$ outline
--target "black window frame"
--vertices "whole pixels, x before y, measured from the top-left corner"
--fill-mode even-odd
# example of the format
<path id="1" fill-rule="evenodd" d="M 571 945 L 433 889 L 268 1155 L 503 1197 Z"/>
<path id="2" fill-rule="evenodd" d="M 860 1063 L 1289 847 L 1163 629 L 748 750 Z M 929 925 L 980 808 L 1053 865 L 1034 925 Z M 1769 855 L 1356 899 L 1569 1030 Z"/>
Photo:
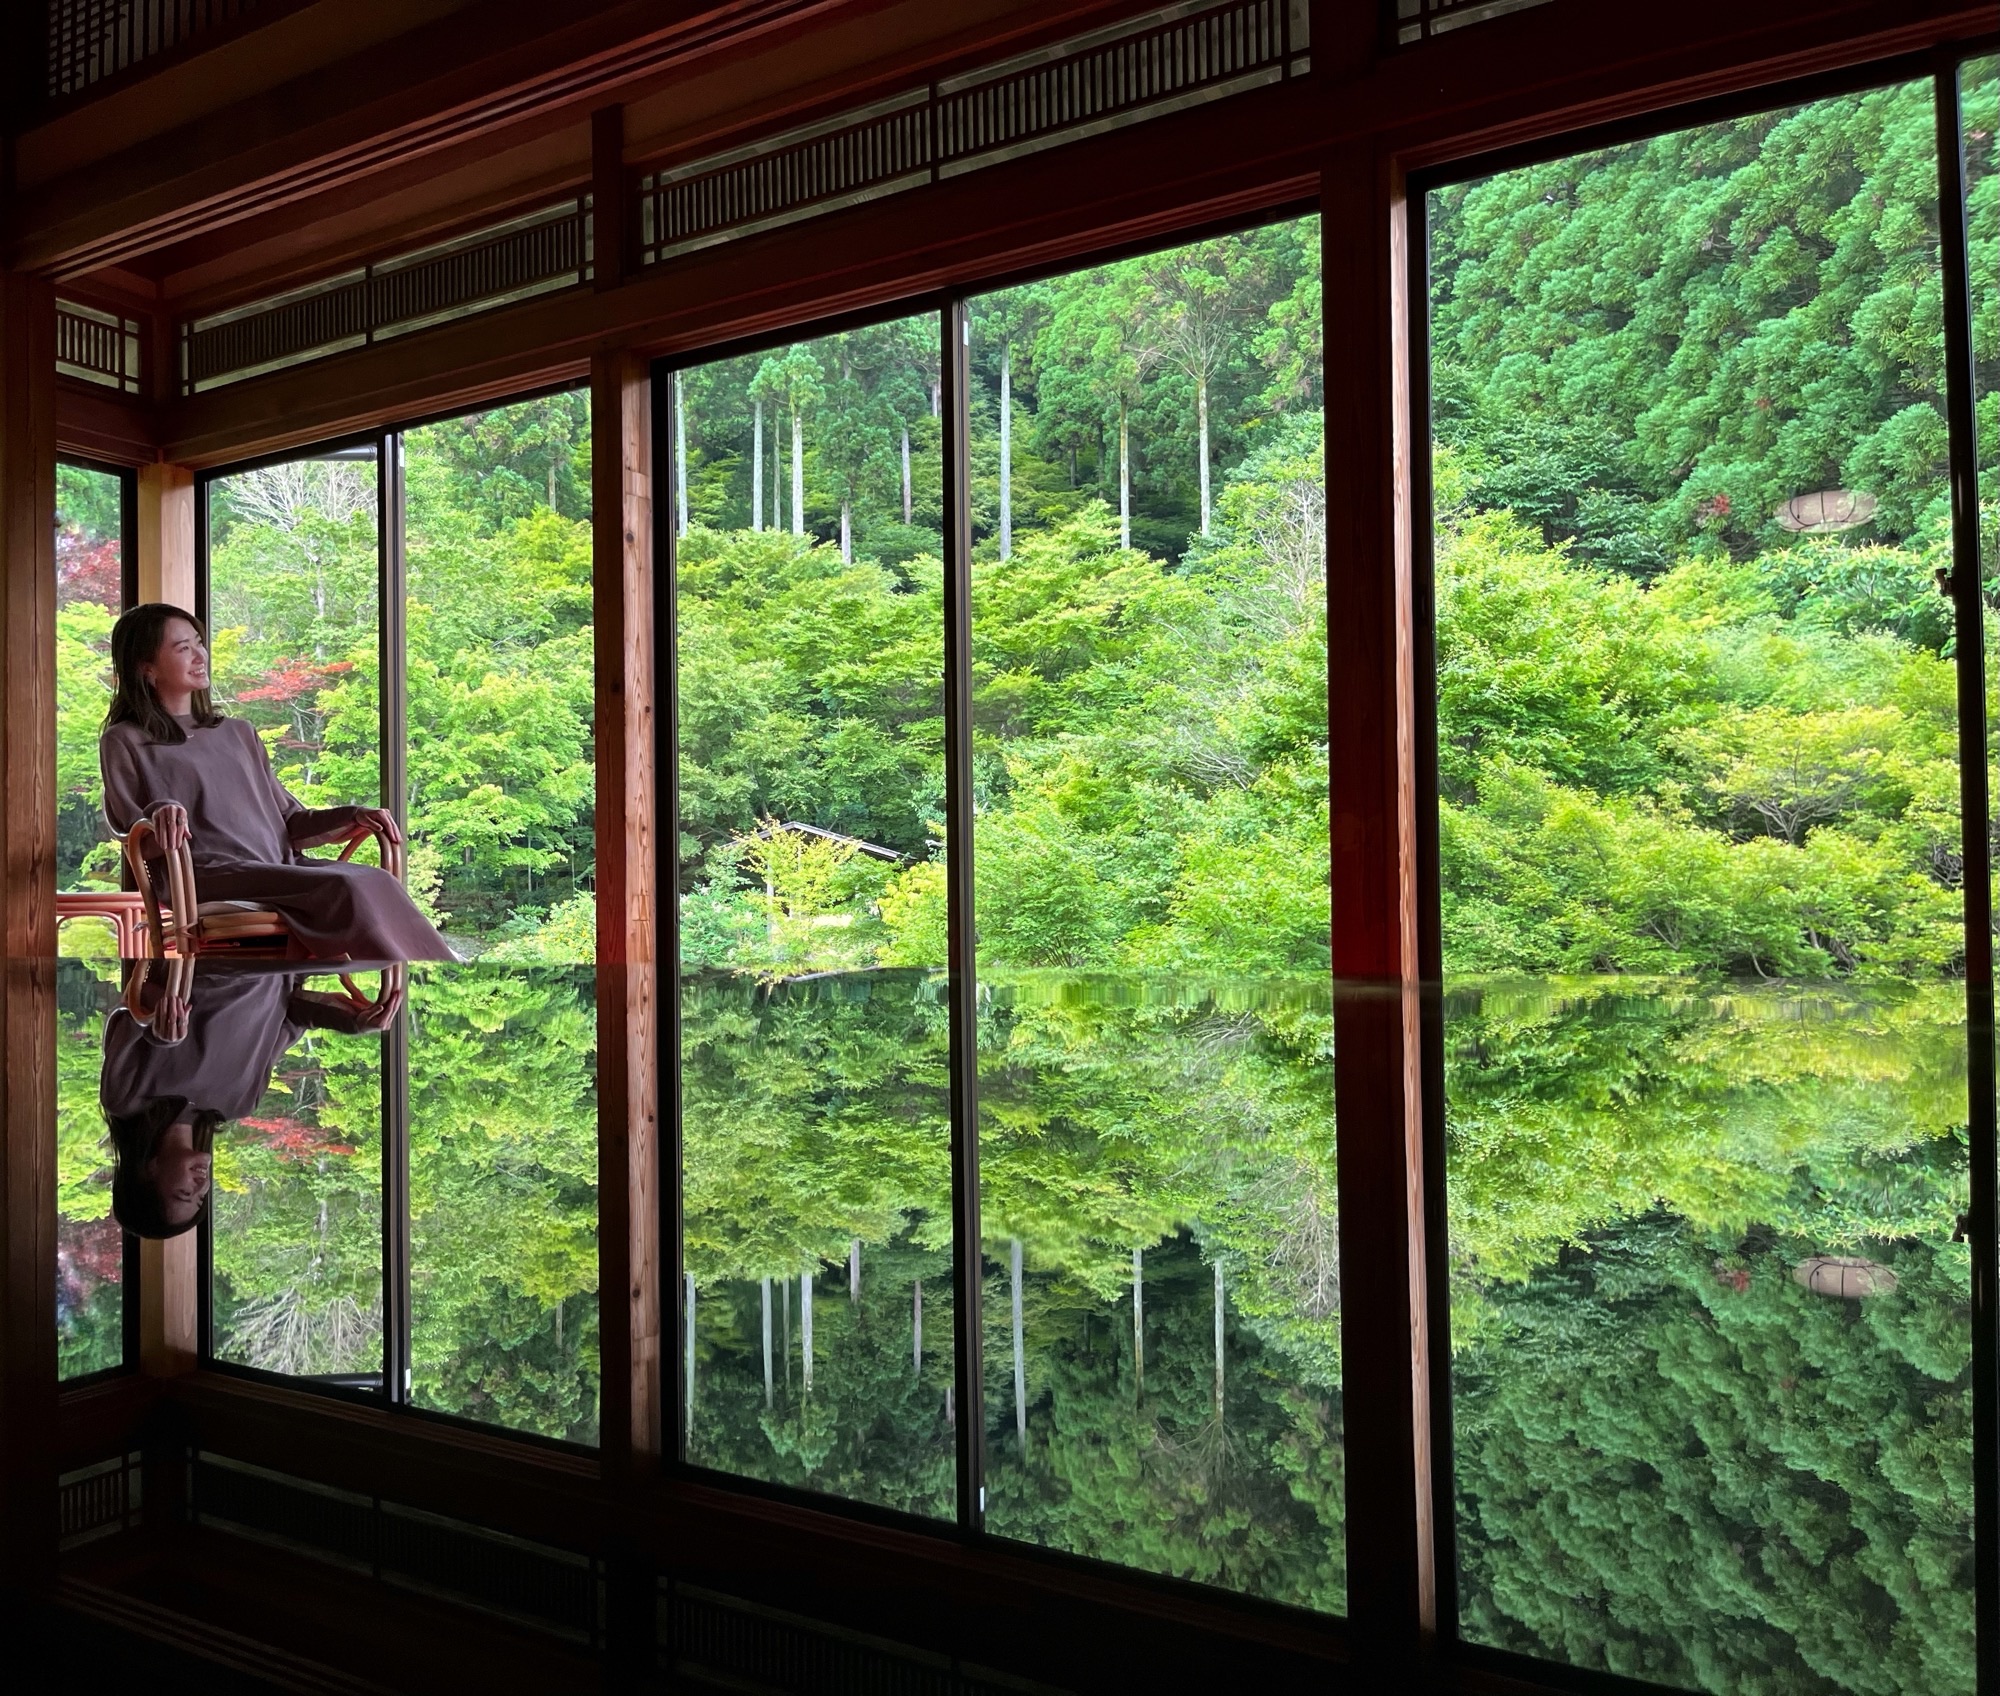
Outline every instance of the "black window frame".
<path id="1" fill-rule="evenodd" d="M 137 1372 L 140 1362 L 141 1259 L 138 1238 L 130 1231 L 121 1231 L 121 1360 L 116 1364 L 90 1372 L 57 1379 L 64 1393 Z M 117 612 L 121 614 L 136 604 L 138 591 L 137 529 L 137 472 L 132 467 L 61 451 L 56 458 L 57 465 L 115 477 L 119 482 L 120 520 L 120 599 Z"/>

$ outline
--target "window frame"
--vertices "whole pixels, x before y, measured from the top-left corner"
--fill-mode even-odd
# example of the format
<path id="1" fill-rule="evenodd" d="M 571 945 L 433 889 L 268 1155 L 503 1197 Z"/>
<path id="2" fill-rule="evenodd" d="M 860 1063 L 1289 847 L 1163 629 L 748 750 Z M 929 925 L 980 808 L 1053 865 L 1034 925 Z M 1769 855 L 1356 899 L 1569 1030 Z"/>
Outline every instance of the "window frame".
<path id="1" fill-rule="evenodd" d="M 1413 165 L 1407 176 L 1405 367 L 1413 432 L 1409 471 L 1414 662 L 1403 709 L 1412 728 L 1417 799 L 1415 861 L 1421 994 L 1419 1059 L 1430 1407 L 1430 1508 L 1439 1576 L 1436 1633 L 1450 1662 L 1555 1689 L 1638 1693 L 1663 1688 L 1645 1681 L 1469 1642 L 1461 1634 L 1451 1362 L 1439 795 L 1428 196 L 1431 192 L 1610 146 L 1640 142 L 1710 124 L 1899 85 L 1929 81 L 1935 120 L 1952 539 L 1965 972 L 1970 1210 L 1959 1222 L 1971 1242 L 1974 1606 L 1979 1691 L 2000 1689 L 2000 1393 L 2000 1230 L 1996 1230 L 1996 1197 L 2000 1195 L 2000 1093 L 1996 1093 L 1996 1032 L 1988 756 L 1996 728 L 1986 721 L 1979 551 L 1978 454 L 1970 331 L 1968 220 L 1963 188 L 1963 69 L 2000 51 L 2000 38 L 1991 36 L 1653 109 L 1615 122 L 1546 132 L 1530 141 Z"/>
<path id="2" fill-rule="evenodd" d="M 974 877 L 972 726 L 970 308 L 985 295 L 1223 236 L 1234 236 L 1324 213 L 1319 197 L 1281 199 L 1243 215 L 1201 218 L 1122 242 L 857 311 L 801 320 L 756 335 L 694 347 L 654 360 L 652 485 L 655 490 L 655 634 L 659 699 L 656 723 L 656 791 L 663 827 L 656 833 L 662 976 L 656 1074 L 663 1092 L 661 1293 L 664 1388 L 672 1395 L 662 1461 L 669 1474 L 750 1498 L 781 1502 L 859 1523 L 891 1526 L 968 1547 L 991 1549 L 1085 1579 L 1114 1580 L 1171 1601 L 1216 1605 L 1339 1638 L 1348 1628 L 1349 1612 L 1331 1613 L 990 1533 L 985 1529 L 984 1243 L 981 1231 Z M 674 414 L 677 375 L 734 358 L 926 314 L 939 318 L 943 481 L 945 785 L 948 842 L 946 1000 L 949 1008 L 956 1482 L 954 1519 L 932 1518 L 712 1468 L 687 1459 L 686 1274 L 683 1254 L 679 868 L 676 842 L 679 811 Z"/>
<path id="3" fill-rule="evenodd" d="M 58 1378 L 59 1389 L 64 1393 L 137 1372 L 140 1360 L 141 1258 L 138 1237 L 121 1229 L 121 1359 L 113 1365 L 82 1374 Z M 117 478 L 119 487 L 120 528 L 120 579 L 118 615 L 136 605 L 138 577 L 137 544 L 137 471 L 131 467 L 67 452 L 57 453 L 56 465 Z"/>
<path id="4" fill-rule="evenodd" d="M 596 1461 L 602 1448 L 417 1405 L 411 1400 L 412 1351 L 410 1217 L 409 1009 L 382 1033 L 380 1202 L 383 1343 L 380 1373 L 305 1377 L 282 1374 L 216 1357 L 214 1347 L 213 1282 L 213 1209 L 205 1210 L 197 1230 L 196 1353 L 203 1370 L 292 1390 Z M 405 435 L 421 428 L 558 395 L 589 392 L 587 385 L 568 381 L 544 384 L 479 403 L 426 412 L 392 424 L 202 469 L 194 478 L 194 610 L 207 628 L 210 619 L 210 502 L 213 485 L 251 470 L 318 459 L 355 456 L 358 449 L 372 449 L 377 473 L 376 505 L 378 701 L 378 804 L 407 827 L 408 672 Z M 600 1418 L 605 1393 L 600 1375 Z"/>

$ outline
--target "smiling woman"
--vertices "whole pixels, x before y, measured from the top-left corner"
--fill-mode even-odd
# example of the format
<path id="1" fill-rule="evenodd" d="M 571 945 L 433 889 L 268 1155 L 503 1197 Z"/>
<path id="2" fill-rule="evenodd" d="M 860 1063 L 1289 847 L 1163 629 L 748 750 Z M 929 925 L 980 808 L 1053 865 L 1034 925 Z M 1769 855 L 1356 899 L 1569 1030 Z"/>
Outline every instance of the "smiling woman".
<path id="1" fill-rule="evenodd" d="M 114 629 L 112 645 L 118 684 L 101 747 L 107 820 L 123 835 L 147 819 L 168 854 L 187 844 L 204 894 L 214 900 L 252 900 L 281 912 L 299 946 L 321 959 L 403 960 L 452 958 L 451 952 L 388 871 L 340 862 L 309 862 L 302 851 L 337 840 L 358 825 L 379 826 L 399 840 L 394 821 L 379 809 L 353 806 L 307 809 L 276 780 L 262 744 L 247 722 L 217 714 L 209 698 L 205 635 L 190 614 L 154 602 L 128 612 Z"/>

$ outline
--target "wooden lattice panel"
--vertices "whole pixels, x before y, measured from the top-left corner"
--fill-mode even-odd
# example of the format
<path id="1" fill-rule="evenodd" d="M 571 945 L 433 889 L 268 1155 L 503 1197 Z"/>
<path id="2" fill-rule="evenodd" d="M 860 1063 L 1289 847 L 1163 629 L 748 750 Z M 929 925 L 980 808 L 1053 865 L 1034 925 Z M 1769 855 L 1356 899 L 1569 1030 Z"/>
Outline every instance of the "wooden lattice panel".
<path id="1" fill-rule="evenodd" d="M 141 327 L 137 319 L 68 301 L 58 300 L 56 321 L 57 369 L 62 374 L 129 393 L 138 393 L 141 380 L 140 351 L 142 343 Z"/>
<path id="2" fill-rule="evenodd" d="M 143 62 L 179 47 L 201 34 L 253 12 L 259 0 L 47 0 L 47 95 L 52 99 L 72 95 Z"/>
<path id="3" fill-rule="evenodd" d="M 647 175 L 642 179 L 641 242 L 646 262 L 795 219 L 841 208 L 1308 71 L 1308 10 L 1302 0 L 1236 0 L 1220 6 L 1180 6 L 1136 23 L 1055 47 L 710 158 Z"/>
<path id="4" fill-rule="evenodd" d="M 589 280 L 592 210 L 587 195 L 446 244 L 392 257 L 306 288 L 181 325 L 181 386 L 190 393 L 366 345 L 385 338 Z"/>
<path id="5" fill-rule="evenodd" d="M 1388 0 L 1392 10 L 1391 25 L 1397 45 L 1409 45 L 1505 14 L 1548 3 L 1548 0 Z"/>

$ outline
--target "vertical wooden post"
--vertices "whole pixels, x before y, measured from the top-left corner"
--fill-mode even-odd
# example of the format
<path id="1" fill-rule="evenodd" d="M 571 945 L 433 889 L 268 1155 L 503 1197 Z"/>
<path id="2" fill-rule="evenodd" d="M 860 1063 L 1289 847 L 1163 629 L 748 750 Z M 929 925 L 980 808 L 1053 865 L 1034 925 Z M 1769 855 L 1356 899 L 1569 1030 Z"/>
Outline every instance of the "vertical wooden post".
<path id="1" fill-rule="evenodd" d="M 1407 218 L 1401 177 L 1364 144 L 1329 156 L 1321 185 L 1326 318 L 1350 327 L 1343 368 L 1326 373 L 1329 638 L 1330 785 L 1337 1140 L 1342 1264 L 1366 1276 L 1343 1309 L 1344 1423 L 1350 1459 L 1347 1512 L 1348 1602 L 1357 1668 L 1369 1680 L 1415 1685 L 1437 1629 L 1436 1543 L 1431 1481 L 1417 887 L 1417 804 L 1411 485 L 1412 426 L 1407 385 Z"/>
<path id="2" fill-rule="evenodd" d="M 140 1240 L 139 1305 L 140 1368 L 146 1376 L 171 1377 L 193 1370 L 198 1362 L 197 1315 L 198 1272 L 197 1233 L 191 1231 L 164 1241 Z"/>
<path id="3" fill-rule="evenodd" d="M 137 578 L 138 600 L 143 603 L 164 601 L 195 612 L 195 488 L 193 472 L 182 466 L 155 464 L 141 467 L 138 471 L 136 529 L 138 553 Z"/>
<path id="4" fill-rule="evenodd" d="M 178 465 L 155 464 L 139 467 L 135 485 L 136 589 L 139 603 L 165 602 L 196 612 L 195 527 L 196 484 L 192 471 Z M 191 1233 L 163 1242 L 141 1242 L 138 1290 L 140 1370 L 148 1376 L 171 1377 L 193 1370 L 198 1363 L 198 1261 L 196 1235 Z"/>
<path id="5" fill-rule="evenodd" d="M 644 1470 L 662 1453 L 656 923 L 654 877 L 654 725 L 652 435 L 650 371 L 644 360 L 613 353 L 592 362 L 595 674 L 596 678 L 596 818 L 601 1277 L 604 1398 L 602 1440 L 607 1473 Z"/>
<path id="6" fill-rule="evenodd" d="M 55 1343 L 55 1047 L 53 959 L 55 948 L 55 301 L 49 283 L 0 270 L 0 969 L 0 1132 L 0 1423 L 0 1582 L 32 1582 L 48 1574 L 55 1556 L 54 1426 L 57 1365 Z"/>
<path id="7" fill-rule="evenodd" d="M 612 104 L 592 112 L 592 255 L 594 288 L 599 291 L 615 289 L 625 280 L 633 246 L 630 210 L 624 167 L 624 107 Z"/>

